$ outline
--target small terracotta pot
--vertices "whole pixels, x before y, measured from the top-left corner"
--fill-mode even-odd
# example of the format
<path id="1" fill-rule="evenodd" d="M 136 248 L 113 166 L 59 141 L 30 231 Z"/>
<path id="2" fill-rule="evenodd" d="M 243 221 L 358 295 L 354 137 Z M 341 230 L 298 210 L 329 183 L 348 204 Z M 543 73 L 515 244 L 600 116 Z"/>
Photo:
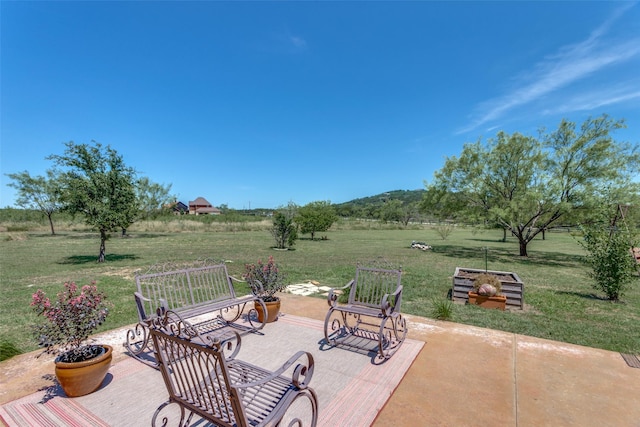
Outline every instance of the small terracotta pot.
<path id="1" fill-rule="evenodd" d="M 277 301 L 269 302 L 264 302 L 267 309 L 266 323 L 270 323 L 276 321 L 278 317 L 280 309 L 281 301 L 278 299 Z M 255 308 L 257 312 L 258 321 L 263 323 L 264 315 L 262 307 L 258 302 L 254 302 Z"/>
<path id="2" fill-rule="evenodd" d="M 80 362 L 55 362 L 55 373 L 58 381 L 65 393 L 69 397 L 77 397 L 92 393 L 98 389 L 105 378 L 111 363 L 112 357 L 112 347 L 108 345 L 101 345 L 106 351 L 100 355 L 92 359 Z"/>
<path id="3" fill-rule="evenodd" d="M 485 308 L 494 309 L 498 309 L 504 311 L 506 306 L 506 296 L 502 295 L 498 296 L 489 296 L 479 295 L 471 291 L 467 293 L 469 298 L 468 303 L 471 305 L 477 305 Z"/>

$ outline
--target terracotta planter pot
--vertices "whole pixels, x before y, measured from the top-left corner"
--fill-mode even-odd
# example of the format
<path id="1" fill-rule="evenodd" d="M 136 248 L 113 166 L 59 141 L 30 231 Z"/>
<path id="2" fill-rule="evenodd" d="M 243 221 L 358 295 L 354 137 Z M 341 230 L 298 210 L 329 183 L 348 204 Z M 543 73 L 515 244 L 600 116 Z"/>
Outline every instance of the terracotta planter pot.
<path id="1" fill-rule="evenodd" d="M 482 308 L 497 309 L 504 311 L 506 306 L 506 302 L 507 298 L 503 295 L 497 296 L 491 296 L 479 295 L 473 292 L 468 292 L 468 300 L 469 304 L 481 306 Z"/>
<path id="2" fill-rule="evenodd" d="M 279 299 L 277 301 L 269 302 L 264 302 L 267 309 L 266 323 L 270 323 L 276 321 L 279 314 L 281 302 Z M 260 304 L 258 303 L 254 303 L 257 313 L 258 321 L 263 322 L 265 315 Z"/>
<path id="3" fill-rule="evenodd" d="M 111 363 L 112 357 L 112 347 L 108 345 L 101 345 L 106 351 L 102 354 L 92 359 L 80 362 L 66 363 L 68 362 L 55 362 L 55 372 L 57 379 L 65 393 L 69 397 L 77 397 L 92 393 L 100 387 L 106 375 Z"/>

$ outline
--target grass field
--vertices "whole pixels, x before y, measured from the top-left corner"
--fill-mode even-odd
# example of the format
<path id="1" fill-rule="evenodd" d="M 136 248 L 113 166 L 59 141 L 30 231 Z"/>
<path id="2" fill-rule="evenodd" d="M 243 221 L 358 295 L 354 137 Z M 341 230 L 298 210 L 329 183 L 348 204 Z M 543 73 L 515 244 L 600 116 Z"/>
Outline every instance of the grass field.
<path id="1" fill-rule="evenodd" d="M 431 318 L 434 302 L 445 298 L 452 285 L 452 276 L 456 267 L 485 268 L 485 253 L 482 247 L 488 247 L 488 269 L 516 272 L 525 283 L 525 310 L 502 312 L 461 305 L 454 305 L 452 321 L 627 353 L 640 353 L 640 279 L 634 282 L 618 304 L 605 301 L 593 288 L 580 259 L 583 253 L 575 238 L 567 233 L 547 233 L 547 239 L 530 243 L 528 258 L 520 258 L 516 241 L 500 242 L 501 231 L 474 232 L 470 229 L 457 229 L 445 240 L 440 240 L 436 231 L 419 225 L 408 229 L 389 229 L 374 223 L 338 223 L 326 236 L 326 240 L 299 239 L 293 251 L 272 250 L 273 241 L 264 223 L 195 226 L 163 223 L 140 223 L 131 228 L 126 239 L 115 235 L 107 243 L 107 263 L 96 264 L 99 241 L 97 234 L 80 228 L 62 227 L 58 235 L 52 237 L 44 226 L 33 232 L 32 227 L 3 227 L 0 233 L 0 260 L 2 297 L 0 301 L 0 334 L 4 346 L 27 352 L 37 348 L 30 332 L 30 325 L 36 320 L 29 306 L 31 295 L 38 287 L 53 296 L 68 279 L 81 284 L 94 280 L 108 295 L 114 307 L 102 330 L 135 323 L 137 318 L 132 294 L 135 289 L 134 274 L 156 263 L 171 260 L 193 260 L 207 257 L 227 261 L 230 274 L 240 277 L 246 264 L 273 255 L 288 275 L 288 283 L 316 280 L 327 286 L 342 286 L 352 277 L 356 263 L 382 258 L 402 267 L 405 273 L 402 280 L 404 287 L 403 312 Z M 413 239 L 433 244 L 433 250 L 425 252 L 408 247 Z"/>

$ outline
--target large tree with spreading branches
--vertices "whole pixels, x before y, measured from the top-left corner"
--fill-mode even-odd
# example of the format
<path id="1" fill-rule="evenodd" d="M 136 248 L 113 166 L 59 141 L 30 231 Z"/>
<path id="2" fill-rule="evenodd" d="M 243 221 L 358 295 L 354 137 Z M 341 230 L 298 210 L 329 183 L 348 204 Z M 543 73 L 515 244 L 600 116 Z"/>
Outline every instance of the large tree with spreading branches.
<path id="1" fill-rule="evenodd" d="M 68 142 L 63 155 L 52 155 L 47 158 L 53 160 L 59 171 L 59 182 L 61 190 L 61 197 L 66 209 L 73 214 L 82 214 L 86 222 L 100 233 L 100 245 L 98 262 L 105 262 L 106 243 L 110 233 L 114 231 L 127 228 L 135 219 L 139 212 L 136 200 L 135 181 L 135 171 L 131 168 L 126 166 L 121 155 L 113 148 L 93 142 L 93 145 Z"/>
<path id="2" fill-rule="evenodd" d="M 584 215 L 594 206 L 604 203 L 624 203 L 624 200 L 611 200 L 611 195 L 621 196 L 620 188 L 636 188 L 631 184 L 639 169 L 640 159 L 637 145 L 615 141 L 610 134 L 625 124 L 604 115 L 597 118 L 589 118 L 578 128 L 575 123 L 563 119 L 555 131 L 549 133 L 541 132 L 541 136 L 537 138 L 516 133 L 510 135 L 502 132 L 485 144 L 478 142 L 465 145 L 460 156 L 447 158 L 444 167 L 435 173 L 434 180 L 429 184 L 422 205 L 424 210 L 441 216 L 482 222 L 491 226 L 498 225 L 518 239 L 520 256 L 527 256 L 527 246 L 537 235 L 570 215 Z"/>

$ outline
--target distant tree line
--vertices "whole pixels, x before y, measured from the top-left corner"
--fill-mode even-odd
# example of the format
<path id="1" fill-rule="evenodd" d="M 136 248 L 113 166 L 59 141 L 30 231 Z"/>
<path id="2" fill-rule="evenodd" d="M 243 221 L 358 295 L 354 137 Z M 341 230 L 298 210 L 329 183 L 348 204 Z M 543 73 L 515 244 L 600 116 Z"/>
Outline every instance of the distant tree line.
<path id="1" fill-rule="evenodd" d="M 327 230 L 340 218 L 354 218 L 402 224 L 427 221 L 442 224 L 462 223 L 503 230 L 503 241 L 510 235 L 517 239 L 521 256 L 528 256 L 527 245 L 537 236 L 559 226 L 580 226 L 603 222 L 592 214 L 600 207 L 630 206 L 625 224 L 638 225 L 640 197 L 640 185 L 637 179 L 640 168 L 640 150 L 637 144 L 614 141 L 611 135 L 614 131 L 624 127 L 624 123 L 604 115 L 588 119 L 580 126 L 563 119 L 555 131 L 541 130 L 538 137 L 500 132 L 488 141 L 465 144 L 459 156 L 449 157 L 423 190 L 396 190 L 339 204 L 317 200 L 301 207 L 292 202 L 286 206 L 274 209 L 235 210 L 221 204 L 222 215 L 210 221 L 239 221 L 250 216 L 273 219 L 273 235 L 279 248 L 293 245 L 299 234 L 309 234 L 312 240 Z M 55 234 L 53 215 L 57 212 L 81 215 L 87 224 L 100 233 L 99 262 L 104 260 L 106 240 L 112 231 L 125 230 L 136 221 L 161 217 L 167 214 L 175 197 L 170 194 L 171 185 L 162 185 L 140 176 L 110 147 L 98 143 L 80 144 L 68 142 L 64 154 L 48 156 L 54 166 L 43 176 L 32 176 L 26 171 L 8 175 L 18 193 L 17 206 L 42 212 L 48 220 L 52 234 Z"/>
<path id="2" fill-rule="evenodd" d="M 334 205 L 337 216 L 345 218 L 355 218 L 375 220 L 400 223 L 406 226 L 410 222 L 421 222 L 426 218 L 425 213 L 420 211 L 420 203 L 426 190 L 395 190 L 376 195 L 357 199 L 347 202 Z"/>

